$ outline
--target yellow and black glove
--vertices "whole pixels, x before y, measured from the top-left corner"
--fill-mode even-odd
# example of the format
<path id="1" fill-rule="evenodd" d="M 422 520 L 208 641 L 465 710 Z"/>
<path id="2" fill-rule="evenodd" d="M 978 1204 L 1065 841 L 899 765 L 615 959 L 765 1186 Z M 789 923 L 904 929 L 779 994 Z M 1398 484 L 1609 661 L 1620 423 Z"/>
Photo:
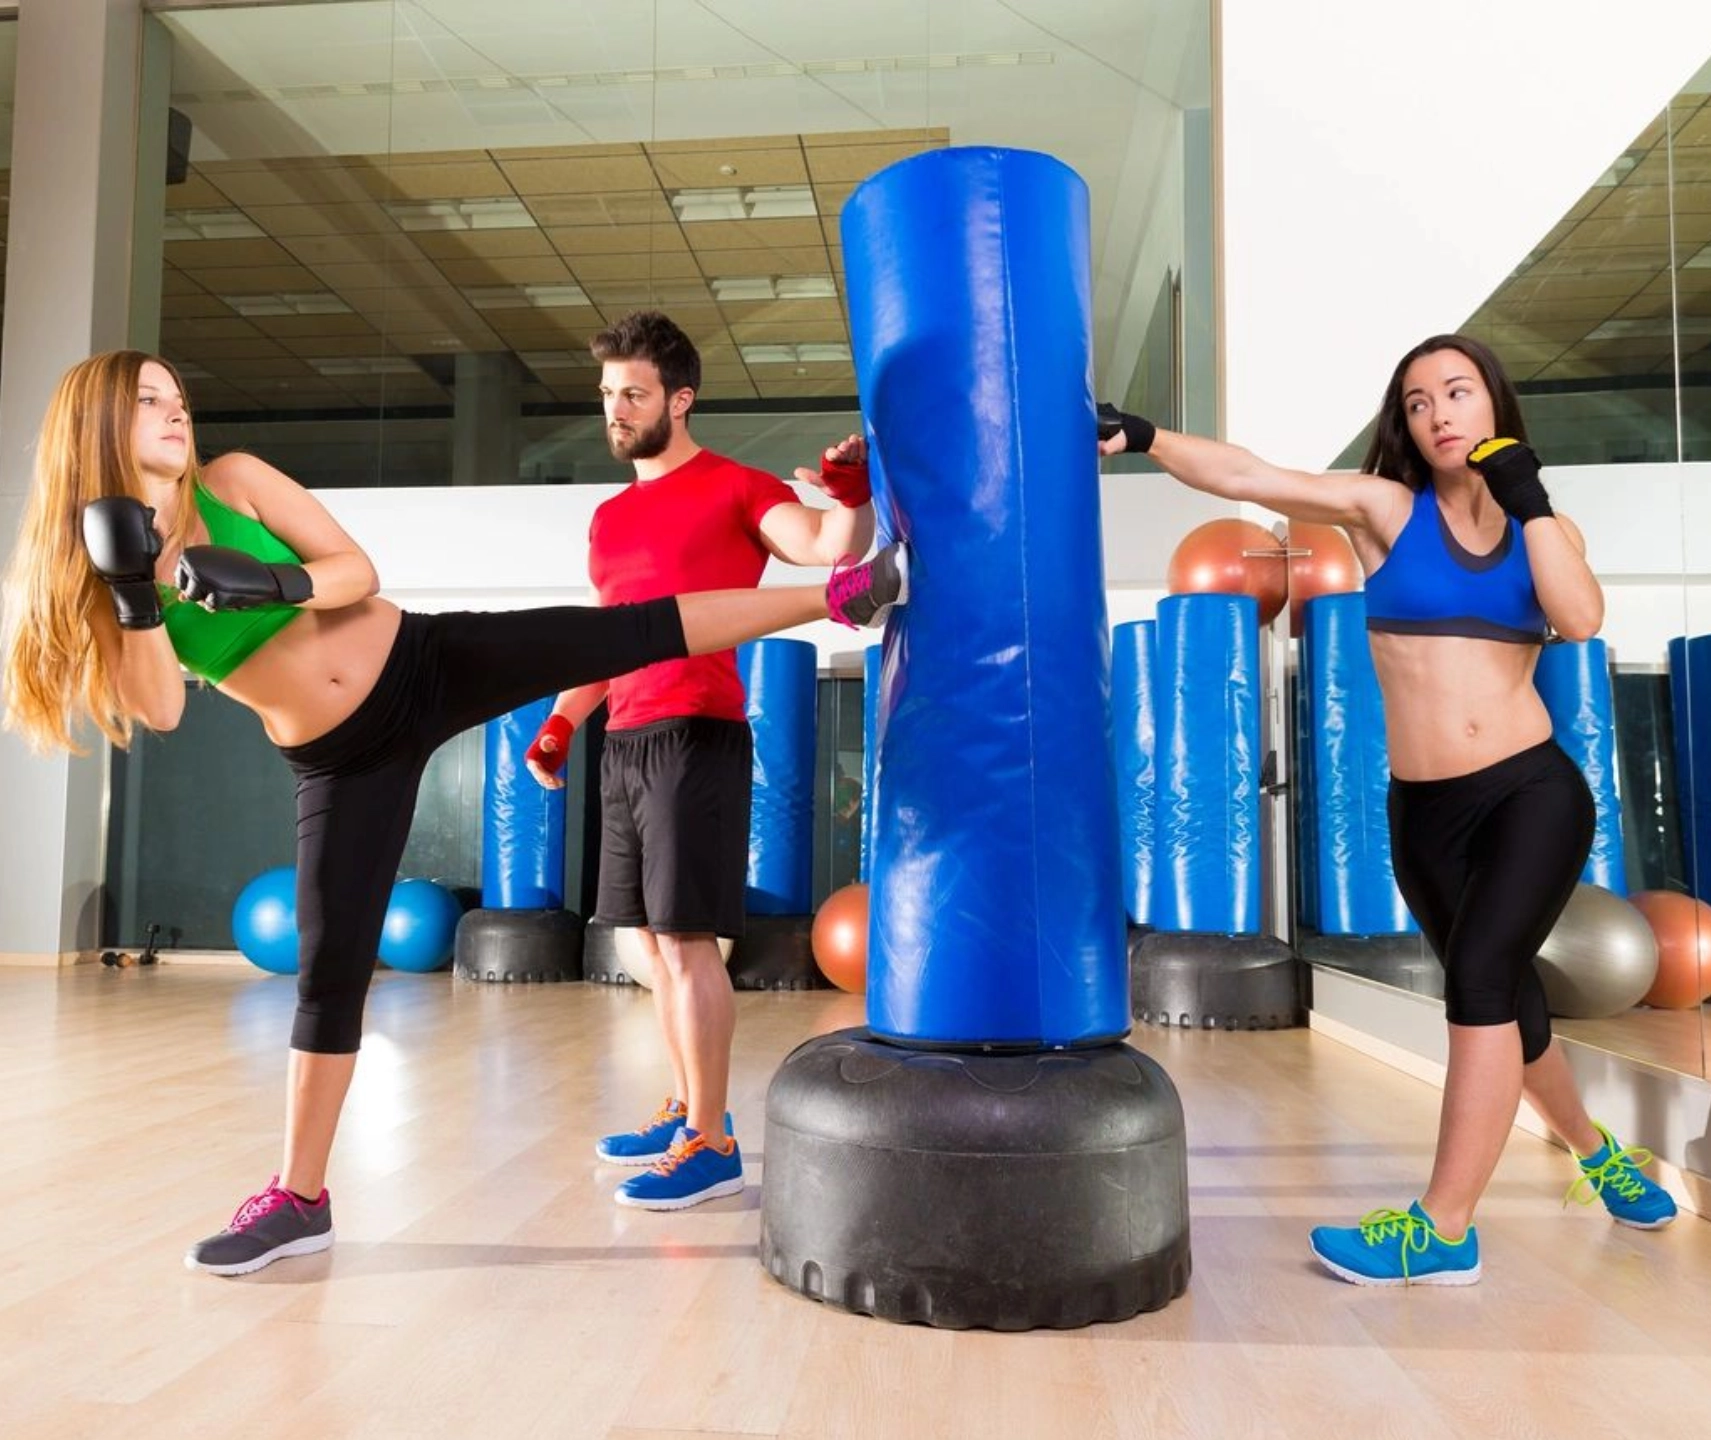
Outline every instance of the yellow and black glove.
<path id="1" fill-rule="evenodd" d="M 1505 512 L 1523 523 L 1555 514 L 1548 495 L 1540 479 L 1540 463 L 1534 451 L 1526 443 L 1510 438 L 1495 438 L 1482 441 L 1469 452 L 1466 463 L 1483 477 L 1493 497 Z"/>

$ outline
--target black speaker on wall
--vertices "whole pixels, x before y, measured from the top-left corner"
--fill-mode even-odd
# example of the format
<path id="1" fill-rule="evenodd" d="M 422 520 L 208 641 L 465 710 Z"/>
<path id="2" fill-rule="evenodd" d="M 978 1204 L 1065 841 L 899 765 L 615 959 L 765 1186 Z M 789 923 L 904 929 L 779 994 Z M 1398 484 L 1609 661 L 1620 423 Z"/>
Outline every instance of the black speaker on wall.
<path id="1" fill-rule="evenodd" d="M 166 185 L 182 184 L 187 180 L 192 137 L 192 124 L 189 115 L 169 107 L 167 144 Z"/>

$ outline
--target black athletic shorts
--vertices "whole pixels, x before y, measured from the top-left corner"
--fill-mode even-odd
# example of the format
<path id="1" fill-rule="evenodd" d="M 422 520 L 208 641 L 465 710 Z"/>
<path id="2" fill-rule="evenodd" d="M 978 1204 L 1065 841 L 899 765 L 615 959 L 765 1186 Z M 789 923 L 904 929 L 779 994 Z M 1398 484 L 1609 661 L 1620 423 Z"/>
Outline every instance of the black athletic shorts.
<path id="1" fill-rule="evenodd" d="M 601 772 L 602 842 L 595 919 L 617 926 L 645 926 L 655 931 L 739 937 L 744 929 L 749 849 L 753 752 L 752 735 L 747 722 L 683 716 L 636 728 L 606 732 Z"/>

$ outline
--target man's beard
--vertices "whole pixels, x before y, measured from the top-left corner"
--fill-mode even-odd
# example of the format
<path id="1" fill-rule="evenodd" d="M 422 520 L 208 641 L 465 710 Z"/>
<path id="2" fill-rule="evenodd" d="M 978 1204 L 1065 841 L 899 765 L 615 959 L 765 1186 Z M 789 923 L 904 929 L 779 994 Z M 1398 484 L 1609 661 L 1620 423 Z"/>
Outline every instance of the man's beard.
<path id="1" fill-rule="evenodd" d="M 669 413 L 665 413 L 653 424 L 645 428 L 634 429 L 624 435 L 609 426 L 607 432 L 609 448 L 614 457 L 621 461 L 637 461 L 655 458 L 665 451 L 672 439 L 672 425 Z"/>

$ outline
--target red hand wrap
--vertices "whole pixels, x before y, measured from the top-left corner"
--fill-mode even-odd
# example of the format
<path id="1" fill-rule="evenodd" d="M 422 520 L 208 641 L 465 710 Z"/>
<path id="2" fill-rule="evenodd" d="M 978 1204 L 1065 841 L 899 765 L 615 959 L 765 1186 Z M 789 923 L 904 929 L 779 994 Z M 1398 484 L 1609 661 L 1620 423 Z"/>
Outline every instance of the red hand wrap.
<path id="1" fill-rule="evenodd" d="M 867 462 L 847 462 L 823 457 L 820 472 L 821 481 L 826 492 L 841 505 L 848 508 L 859 508 L 869 503 L 872 497 Z"/>
<path id="2" fill-rule="evenodd" d="M 526 761 L 535 763 L 550 774 L 556 775 L 562 770 L 568 755 L 574 728 L 566 717 L 555 712 L 549 715 L 525 754 Z M 544 750 L 541 742 L 549 738 L 555 742 L 554 749 Z"/>

